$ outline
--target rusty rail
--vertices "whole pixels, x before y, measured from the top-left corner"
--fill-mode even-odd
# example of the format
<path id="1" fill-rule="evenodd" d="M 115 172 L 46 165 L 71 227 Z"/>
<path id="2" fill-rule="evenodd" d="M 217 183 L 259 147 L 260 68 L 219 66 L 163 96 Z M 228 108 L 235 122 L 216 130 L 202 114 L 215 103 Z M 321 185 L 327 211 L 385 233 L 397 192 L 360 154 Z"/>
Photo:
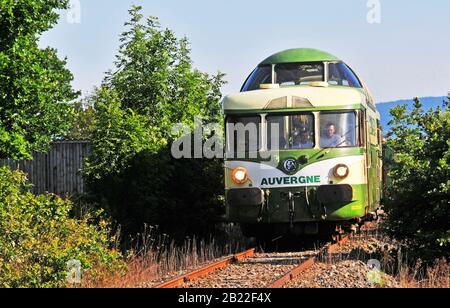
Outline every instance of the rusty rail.
<path id="1" fill-rule="evenodd" d="M 219 269 L 224 268 L 233 263 L 241 261 L 254 255 L 256 249 L 254 248 L 244 252 L 231 256 L 204 267 L 200 269 L 187 274 L 181 276 L 169 281 L 156 286 L 154 287 L 157 288 L 165 289 L 172 288 L 176 288 L 181 286 L 185 283 L 191 281 L 204 277 Z"/>
<path id="2" fill-rule="evenodd" d="M 285 285 L 301 275 L 305 271 L 313 267 L 317 261 L 318 255 L 311 257 L 305 261 L 285 275 L 277 280 L 268 287 L 271 288 L 281 288 Z M 342 246 L 346 244 L 349 240 L 351 236 L 346 236 L 336 243 L 329 246 L 326 250 L 328 254 L 334 253 L 336 251 Z"/>

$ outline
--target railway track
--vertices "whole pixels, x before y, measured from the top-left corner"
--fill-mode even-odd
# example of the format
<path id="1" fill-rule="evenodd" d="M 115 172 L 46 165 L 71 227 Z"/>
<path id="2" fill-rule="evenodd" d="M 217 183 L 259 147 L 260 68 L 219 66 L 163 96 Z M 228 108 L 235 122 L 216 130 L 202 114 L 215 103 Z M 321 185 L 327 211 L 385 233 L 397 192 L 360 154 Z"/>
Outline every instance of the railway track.
<path id="1" fill-rule="evenodd" d="M 282 277 L 271 284 L 269 288 L 281 288 L 290 282 L 294 280 L 299 277 L 302 273 L 314 266 L 319 257 L 323 254 L 324 250 L 325 250 L 327 254 L 331 254 L 338 250 L 341 246 L 346 244 L 349 240 L 351 236 L 346 236 L 341 239 L 335 243 L 328 246 L 321 250 L 318 255 L 310 257 L 308 260 L 302 263 L 298 266 Z"/>
<path id="2" fill-rule="evenodd" d="M 180 287 L 189 282 L 205 277 L 218 270 L 225 268 L 230 265 L 234 263 L 241 262 L 246 259 L 254 256 L 256 249 L 253 248 L 244 252 L 234 255 L 213 263 L 206 266 L 190 273 L 181 276 L 161 284 L 156 286 L 155 288 L 175 288 Z"/>
<path id="3" fill-rule="evenodd" d="M 321 258 L 336 251 L 351 238 L 347 236 L 333 244 L 328 243 L 319 249 L 299 252 L 279 253 L 256 253 L 256 249 L 251 249 L 241 253 L 226 258 L 206 266 L 200 269 L 156 286 L 155 288 L 281 288 L 298 277 L 304 272 L 313 266 Z"/>

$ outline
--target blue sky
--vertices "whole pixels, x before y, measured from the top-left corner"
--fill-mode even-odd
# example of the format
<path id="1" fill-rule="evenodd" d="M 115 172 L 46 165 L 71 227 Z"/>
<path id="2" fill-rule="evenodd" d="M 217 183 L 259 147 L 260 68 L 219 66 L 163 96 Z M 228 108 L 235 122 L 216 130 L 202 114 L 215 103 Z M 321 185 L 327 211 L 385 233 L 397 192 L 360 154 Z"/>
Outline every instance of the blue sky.
<path id="1" fill-rule="evenodd" d="M 61 19 L 58 25 L 42 36 L 41 45 L 57 48 L 61 57 L 68 56 L 68 65 L 75 77 L 74 87 L 87 93 L 102 81 L 105 71 L 113 68 L 113 61 L 119 45 L 119 36 L 128 17 L 128 10 L 133 3 L 144 6 L 144 14 L 159 17 L 162 26 L 173 29 L 179 37 L 186 35 L 191 42 L 192 56 L 196 67 L 204 71 L 213 73 L 219 70 L 227 74 L 228 83 L 223 89 L 224 94 L 237 92 L 247 76 L 258 63 L 271 54 L 288 48 L 305 47 L 322 49 L 336 55 L 345 61 L 365 80 L 378 102 L 421 96 L 445 96 L 450 89 L 450 42 L 449 38 L 450 24 L 450 0 L 381 0 L 381 23 L 371 24 L 367 22 L 368 0 L 347 0 L 343 1 L 327 0 L 306 1 L 300 0 L 271 1 L 261 0 L 230 0 L 226 1 L 200 0 L 185 1 L 181 0 L 73 0 L 80 3 L 80 23 L 69 23 L 65 12 L 61 12 Z"/>

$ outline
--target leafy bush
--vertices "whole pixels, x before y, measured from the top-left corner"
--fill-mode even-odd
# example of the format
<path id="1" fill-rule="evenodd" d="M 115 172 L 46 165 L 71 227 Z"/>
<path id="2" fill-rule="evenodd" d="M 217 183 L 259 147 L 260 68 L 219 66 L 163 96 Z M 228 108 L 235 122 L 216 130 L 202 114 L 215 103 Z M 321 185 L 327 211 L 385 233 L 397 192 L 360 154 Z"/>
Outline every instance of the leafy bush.
<path id="1" fill-rule="evenodd" d="M 0 287 L 61 287 L 66 286 L 67 264 L 69 260 L 79 260 L 86 275 L 101 278 L 105 268 L 111 271 L 120 270 L 123 265 L 118 252 L 111 248 L 114 240 L 111 236 L 108 224 L 102 220 L 98 226 L 91 225 L 89 217 L 79 220 L 69 217 L 73 204 L 54 195 L 41 195 L 35 196 L 29 192 L 26 183 L 26 175 L 19 171 L 13 171 L 3 166 L 0 170 Z"/>
<path id="2" fill-rule="evenodd" d="M 215 224 L 223 213 L 223 188 L 221 184 L 222 164 L 218 161 L 181 159 L 177 160 L 170 157 L 170 151 L 166 149 L 155 153 L 144 151 L 137 154 L 129 161 L 130 165 L 123 172 L 113 175 L 102 177 L 101 181 L 93 181 L 90 186 L 91 190 L 95 192 L 103 198 L 97 200 L 104 209 L 120 224 L 125 235 L 133 235 L 141 231 L 145 224 L 152 225 L 158 225 L 160 230 L 171 235 L 176 241 L 181 242 L 189 235 L 207 236 L 215 230 Z"/>
<path id="3" fill-rule="evenodd" d="M 415 99 L 415 104 L 412 113 L 408 115 L 406 106 L 399 106 L 392 109 L 391 114 L 393 119 L 389 125 L 393 125 L 387 145 L 388 149 L 393 152 L 393 158 L 388 161 L 388 169 L 389 185 L 387 186 L 386 205 L 387 218 L 386 225 L 387 230 L 391 235 L 405 243 L 410 255 L 432 262 L 435 258 L 450 257 L 450 130 L 450 113 L 449 102 L 444 102 L 443 107 L 436 110 L 424 111 L 419 99 Z"/>

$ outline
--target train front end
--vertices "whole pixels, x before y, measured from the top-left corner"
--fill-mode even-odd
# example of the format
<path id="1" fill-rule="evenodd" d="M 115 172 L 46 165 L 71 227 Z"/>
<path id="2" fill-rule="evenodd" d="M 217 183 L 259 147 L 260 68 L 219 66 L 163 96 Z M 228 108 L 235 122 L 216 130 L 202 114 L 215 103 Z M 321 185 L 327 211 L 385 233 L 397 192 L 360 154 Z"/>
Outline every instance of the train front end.
<path id="1" fill-rule="evenodd" d="M 287 234 L 314 234 L 333 231 L 337 225 L 348 225 L 374 212 L 380 200 L 379 180 L 381 173 L 378 114 L 364 85 L 347 65 L 332 55 L 312 49 L 295 49 L 276 54 L 262 62 L 247 80 L 240 94 L 227 96 L 223 102 L 225 118 L 227 147 L 225 163 L 226 208 L 228 221 L 241 224 L 245 235 L 269 238 Z"/>

